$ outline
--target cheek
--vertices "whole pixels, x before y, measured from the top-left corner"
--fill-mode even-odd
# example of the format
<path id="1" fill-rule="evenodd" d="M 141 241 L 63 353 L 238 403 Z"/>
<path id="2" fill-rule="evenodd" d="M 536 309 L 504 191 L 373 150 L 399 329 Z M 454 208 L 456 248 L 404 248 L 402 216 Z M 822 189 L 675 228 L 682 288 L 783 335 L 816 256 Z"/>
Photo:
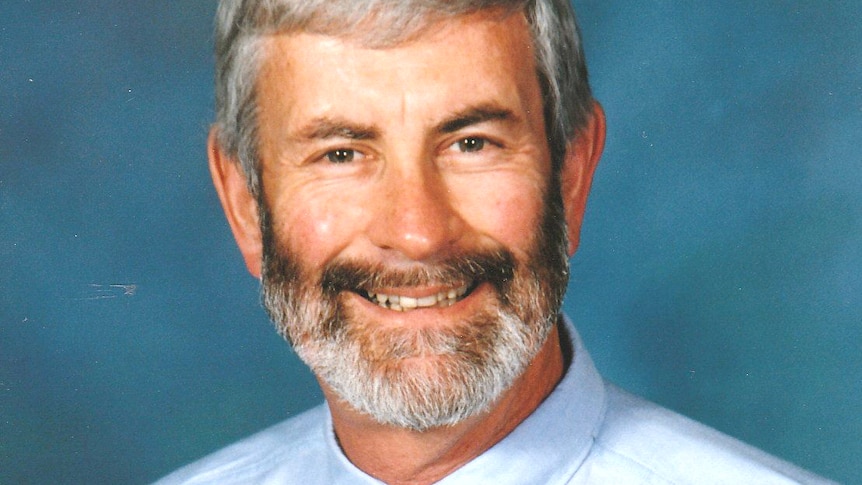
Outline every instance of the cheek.
<path id="1" fill-rule="evenodd" d="M 303 194 L 290 197 L 283 197 L 276 205 L 282 209 L 274 215 L 276 234 L 279 241 L 290 249 L 292 253 L 301 257 L 303 263 L 312 267 L 322 267 L 346 247 L 360 230 L 363 218 L 361 211 L 357 206 L 330 194 L 326 196 L 315 196 Z"/>
<path id="2" fill-rule="evenodd" d="M 501 186 L 492 190 L 477 191 L 472 198 L 472 209 L 464 211 L 465 216 L 476 231 L 482 233 L 516 253 L 522 253 L 528 250 L 537 232 L 544 208 L 542 188 L 532 185 L 512 184 L 507 186 Z"/>

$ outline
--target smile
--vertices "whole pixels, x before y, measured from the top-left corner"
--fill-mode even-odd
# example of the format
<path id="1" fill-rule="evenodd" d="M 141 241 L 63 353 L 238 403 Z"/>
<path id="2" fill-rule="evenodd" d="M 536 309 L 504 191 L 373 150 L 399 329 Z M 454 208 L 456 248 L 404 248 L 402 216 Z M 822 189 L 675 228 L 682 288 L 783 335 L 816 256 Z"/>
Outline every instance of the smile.
<path id="1" fill-rule="evenodd" d="M 376 304 L 381 307 L 395 311 L 400 311 L 404 312 L 417 309 L 432 308 L 443 308 L 451 306 L 464 298 L 470 288 L 471 284 L 467 284 L 458 287 L 440 291 L 434 294 L 422 297 L 412 297 L 403 295 L 382 293 L 368 291 L 365 294 L 366 299 Z"/>

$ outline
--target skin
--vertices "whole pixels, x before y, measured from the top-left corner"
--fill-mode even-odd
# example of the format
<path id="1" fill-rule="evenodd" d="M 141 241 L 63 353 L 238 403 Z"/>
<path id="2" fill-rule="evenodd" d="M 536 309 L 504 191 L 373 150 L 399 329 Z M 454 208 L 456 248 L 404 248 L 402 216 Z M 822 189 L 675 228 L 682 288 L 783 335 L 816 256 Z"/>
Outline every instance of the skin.
<path id="1" fill-rule="evenodd" d="M 524 231 L 540 222 L 551 169 L 542 111 L 542 102 L 527 24 L 520 14 L 504 17 L 482 12 L 440 22 L 410 41 L 385 49 L 369 49 L 350 39 L 302 33 L 281 34 L 270 38 L 258 85 L 262 180 L 279 242 L 297 251 L 306 267 L 319 268 L 336 258 L 355 259 L 405 268 L 432 262 L 461 251 L 502 244 L 521 261 L 533 241 L 533 231 Z M 532 412 L 553 389 L 563 374 L 563 361 L 556 329 L 525 372 L 490 410 L 451 427 L 418 432 L 382 425 L 351 408 L 322 383 L 342 451 L 359 469 L 390 484 L 415 484 L 436 482 L 501 440 Z M 262 248 L 256 201 L 248 192 L 239 166 L 223 152 L 211 132 L 209 147 L 211 173 L 229 222 L 250 273 L 260 278 Z M 604 143 L 604 114 L 597 104 L 591 120 L 570 143 L 560 176 L 571 255 L 575 252 L 591 180 Z M 347 293 L 348 305 L 384 328 L 406 326 L 443 327 L 487 304 L 494 292 L 481 286 L 454 306 L 401 313 L 381 308 L 353 293 Z M 383 292 L 419 297 L 440 291 L 440 287 L 382 288 Z M 414 362 L 418 371 L 431 362 Z"/>

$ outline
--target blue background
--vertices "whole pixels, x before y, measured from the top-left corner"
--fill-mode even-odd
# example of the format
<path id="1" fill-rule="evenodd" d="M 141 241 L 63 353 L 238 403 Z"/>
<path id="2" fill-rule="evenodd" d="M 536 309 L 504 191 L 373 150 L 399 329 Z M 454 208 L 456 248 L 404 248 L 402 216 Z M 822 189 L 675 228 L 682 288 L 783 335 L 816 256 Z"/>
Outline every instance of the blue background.
<path id="1" fill-rule="evenodd" d="M 609 118 L 608 145 L 596 178 L 566 304 L 601 370 L 616 383 L 815 471 L 847 483 L 862 483 L 862 351 L 862 2 L 634 2 L 577 1 L 595 91 Z M 233 440 L 303 410 L 321 399 L 314 380 L 270 326 L 257 302 L 257 282 L 246 274 L 208 179 L 204 141 L 212 113 L 212 1 L 141 2 L 4 0 L 0 6 L 0 483 L 144 483 Z"/>

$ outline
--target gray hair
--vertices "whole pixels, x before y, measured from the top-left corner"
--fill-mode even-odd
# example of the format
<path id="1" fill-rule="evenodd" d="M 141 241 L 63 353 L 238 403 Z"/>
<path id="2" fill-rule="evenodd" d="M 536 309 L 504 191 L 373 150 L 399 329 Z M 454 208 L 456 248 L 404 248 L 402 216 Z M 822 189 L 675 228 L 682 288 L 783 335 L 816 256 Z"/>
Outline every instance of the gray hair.
<path id="1" fill-rule="evenodd" d="M 218 8 L 216 30 L 216 126 L 220 147 L 233 159 L 239 161 L 246 176 L 249 189 L 256 196 L 260 195 L 256 85 L 256 80 L 263 55 L 262 41 L 270 34 L 301 31 L 355 38 L 370 46 L 385 47 L 416 35 L 433 22 L 486 9 L 496 8 L 508 12 L 522 12 L 529 24 L 536 54 L 537 73 L 544 97 L 544 116 L 552 161 L 556 171 L 565 153 L 568 142 L 587 121 L 592 109 L 592 100 L 579 30 L 569 0 L 221 0 Z"/>

